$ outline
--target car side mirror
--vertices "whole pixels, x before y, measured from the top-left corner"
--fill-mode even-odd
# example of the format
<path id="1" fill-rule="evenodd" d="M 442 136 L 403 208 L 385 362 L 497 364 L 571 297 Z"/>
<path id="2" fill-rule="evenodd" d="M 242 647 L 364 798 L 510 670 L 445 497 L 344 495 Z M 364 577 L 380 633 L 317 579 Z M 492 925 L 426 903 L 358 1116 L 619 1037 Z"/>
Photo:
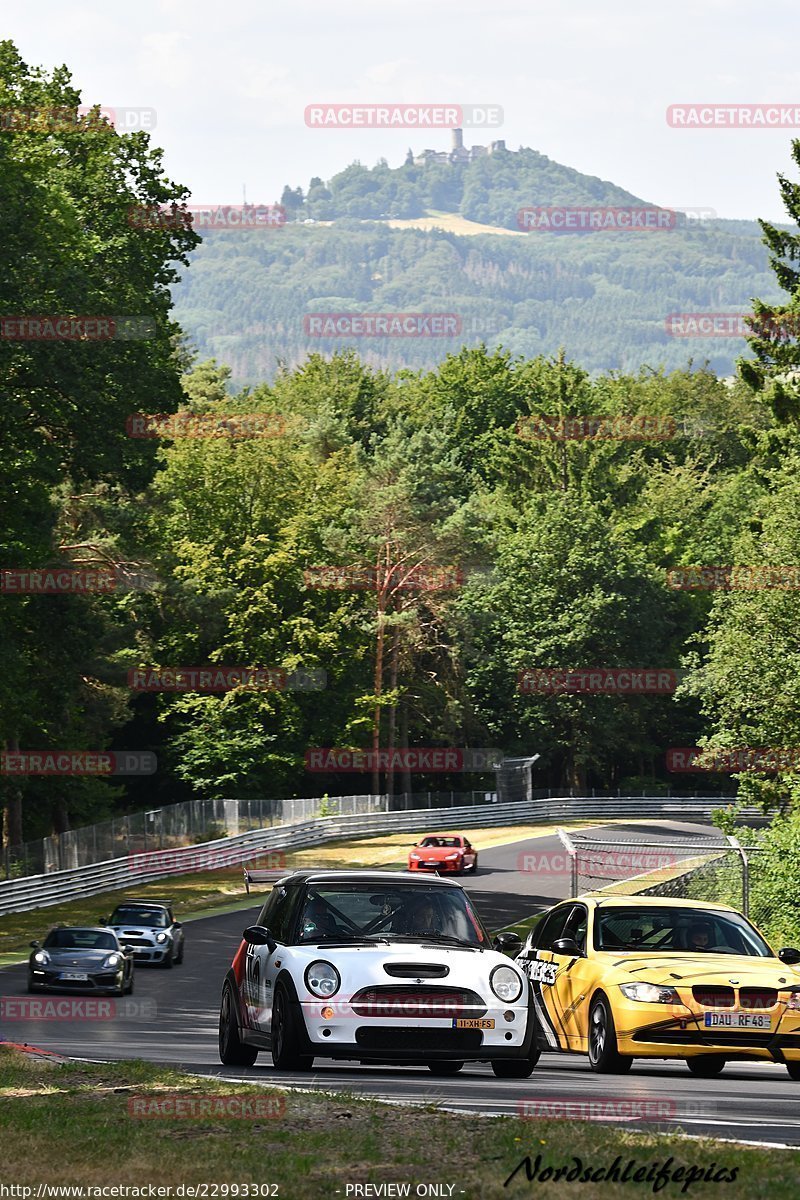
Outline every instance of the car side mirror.
<path id="1" fill-rule="evenodd" d="M 131 953 L 133 948 L 128 944 L 121 944 L 121 949 L 124 954 Z"/>
<path id="2" fill-rule="evenodd" d="M 522 946 L 522 940 L 518 934 L 509 931 L 497 934 L 492 943 L 493 949 L 497 950 L 503 953 L 518 953 Z"/>
<path id="3" fill-rule="evenodd" d="M 555 939 L 553 943 L 553 952 L 563 955 L 577 957 L 583 957 L 583 952 L 576 942 L 573 938 L 566 937 Z"/>
<path id="4" fill-rule="evenodd" d="M 32 940 L 29 944 L 32 949 L 37 950 L 40 948 L 40 942 L 37 940 Z"/>
<path id="5" fill-rule="evenodd" d="M 277 943 L 274 937 L 266 927 L 258 925 L 254 925 L 246 928 L 242 935 L 245 942 L 250 945 L 266 945 L 271 951 L 275 949 Z"/>
<path id="6" fill-rule="evenodd" d="M 779 950 L 778 955 L 779 960 L 788 965 L 794 965 L 800 963 L 800 950 L 789 947 L 785 947 Z"/>
<path id="7" fill-rule="evenodd" d="M 98 920 L 98 925 L 103 926 L 105 926 L 108 922 L 107 918 L 105 917 L 100 917 Z"/>
<path id="8" fill-rule="evenodd" d="M 178 921 L 174 921 L 173 923 L 173 927 L 177 929 L 183 928 L 182 927 L 182 923 Z"/>

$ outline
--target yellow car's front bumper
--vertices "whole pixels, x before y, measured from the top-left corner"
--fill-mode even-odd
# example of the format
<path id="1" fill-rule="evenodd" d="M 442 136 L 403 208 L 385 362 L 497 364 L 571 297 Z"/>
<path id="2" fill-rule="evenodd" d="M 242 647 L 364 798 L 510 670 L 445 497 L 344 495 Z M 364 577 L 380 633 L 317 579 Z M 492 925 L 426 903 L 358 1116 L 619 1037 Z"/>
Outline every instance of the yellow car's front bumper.
<path id="1" fill-rule="evenodd" d="M 728 1058 L 749 1058 L 776 1061 L 800 1061 L 800 1012 L 780 1002 L 770 1009 L 757 1011 L 745 1009 L 721 1010 L 702 1008 L 692 1001 L 681 1004 L 662 1004 L 631 1001 L 618 992 L 612 1003 L 619 1053 L 638 1057 L 685 1058 L 700 1054 L 717 1053 Z M 706 1016 L 735 1018 L 731 1024 L 709 1025 Z M 755 1018 L 750 1027 L 738 1027 L 739 1015 Z"/>

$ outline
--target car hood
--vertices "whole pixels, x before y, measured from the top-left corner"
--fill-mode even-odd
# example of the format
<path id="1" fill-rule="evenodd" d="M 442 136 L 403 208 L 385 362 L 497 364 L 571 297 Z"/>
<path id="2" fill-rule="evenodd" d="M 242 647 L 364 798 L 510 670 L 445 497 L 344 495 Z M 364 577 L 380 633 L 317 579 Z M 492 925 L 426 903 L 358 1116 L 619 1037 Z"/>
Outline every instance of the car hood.
<path id="1" fill-rule="evenodd" d="M 422 940 L 399 945 L 344 946 L 340 944 L 292 946 L 292 974 L 301 999 L 319 1001 L 305 988 L 304 975 L 306 966 L 320 960 L 332 963 L 339 973 L 342 982 L 337 999 L 345 999 L 366 987 L 398 988 L 406 986 L 467 988 L 489 997 L 489 978 L 495 967 L 503 965 L 511 967 L 523 978 L 523 990 L 519 1002 L 527 1002 L 526 980 L 518 965 L 498 951 L 432 945 Z M 387 967 L 404 969 L 400 975 L 387 971 Z M 446 974 L 439 974 L 436 969 L 447 968 Z"/>
<path id="2" fill-rule="evenodd" d="M 777 959 L 708 953 L 700 955 L 642 955 L 606 954 L 602 956 L 619 976 L 643 981 L 676 986 L 702 984 L 728 984 L 733 981 L 744 986 L 755 985 L 770 986 L 780 989 L 800 985 L 800 974 Z"/>
<path id="3" fill-rule="evenodd" d="M 44 951 L 49 957 L 51 965 L 62 967 L 72 966 L 81 967 L 89 967 L 101 965 L 110 954 L 118 952 L 112 949 L 90 949 L 65 948 L 61 949 L 48 949 Z"/>

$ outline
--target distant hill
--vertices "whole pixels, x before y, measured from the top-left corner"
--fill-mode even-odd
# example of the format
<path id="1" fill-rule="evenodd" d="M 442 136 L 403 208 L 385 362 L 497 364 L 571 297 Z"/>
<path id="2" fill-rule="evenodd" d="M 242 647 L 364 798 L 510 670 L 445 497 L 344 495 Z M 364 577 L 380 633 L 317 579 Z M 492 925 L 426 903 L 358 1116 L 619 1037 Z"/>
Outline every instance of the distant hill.
<path id="1" fill-rule="evenodd" d="M 518 212 L 525 207 L 644 206 L 647 202 L 614 185 L 580 173 L 527 149 L 500 152 L 463 163 L 437 162 L 399 167 L 351 165 L 326 184 L 314 178 L 306 192 L 286 187 L 282 198 L 289 220 L 283 229 L 210 232 L 193 256 L 192 266 L 175 292 L 176 314 L 202 357 L 213 355 L 231 365 L 238 385 L 272 377 L 281 362 L 293 366 L 313 351 L 329 352 L 353 345 L 367 362 L 390 367 L 428 368 L 462 344 L 501 344 L 519 355 L 552 354 L 561 346 L 587 369 L 636 370 L 642 363 L 672 367 L 706 359 L 716 372 L 729 375 L 745 344 L 741 338 L 677 338 L 667 332 L 666 317 L 683 312 L 747 312 L 753 297 L 778 298 L 757 222 L 682 219 L 677 228 L 661 231 L 519 234 Z M 458 333 L 444 337 L 310 337 L 303 319 L 312 313 L 354 313 L 434 312 L 456 314 Z"/>

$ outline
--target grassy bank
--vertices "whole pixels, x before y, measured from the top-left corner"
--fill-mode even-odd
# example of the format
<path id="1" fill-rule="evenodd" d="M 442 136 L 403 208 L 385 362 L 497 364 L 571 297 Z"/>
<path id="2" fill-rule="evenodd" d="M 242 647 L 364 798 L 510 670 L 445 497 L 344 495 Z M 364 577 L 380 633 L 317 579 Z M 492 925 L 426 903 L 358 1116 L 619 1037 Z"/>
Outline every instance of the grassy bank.
<path id="1" fill-rule="evenodd" d="M 794 1200 L 800 1187 L 800 1152 L 759 1149 L 606 1127 L 589 1123 L 475 1117 L 441 1112 L 434 1107 L 391 1106 L 344 1096 L 279 1091 L 184 1075 L 139 1062 L 118 1064 L 52 1063 L 0 1046 L 0 1127 L 2 1134 L 0 1182 L 34 1187 L 38 1184 L 176 1186 L 182 1184 L 237 1185 L 278 1185 L 273 1194 L 284 1200 L 319 1200 L 348 1195 L 348 1185 L 408 1183 L 414 1196 L 418 1184 L 455 1185 L 439 1195 L 474 1199 L 540 1195 L 546 1181 L 528 1182 L 524 1168 L 504 1187 L 504 1183 L 527 1155 L 544 1167 L 574 1167 L 574 1157 L 593 1172 L 610 1167 L 617 1155 L 636 1162 L 632 1172 L 672 1158 L 670 1170 L 685 1172 L 657 1192 L 664 1200 L 681 1195 L 747 1200 L 757 1196 Z M 653 1193 L 653 1183 L 567 1182 L 562 1179 L 547 1194 L 607 1200 Z M 696 1183 L 682 1193 L 687 1170 L 707 1171 L 713 1166 L 727 1175 L 735 1170 L 735 1182 Z M 189 1116 L 159 1115 L 173 1110 L 177 1101 L 186 1112 L 191 1104 L 205 1104 L 210 1115 Z M 263 1113 L 239 1118 L 221 1113 L 239 1110 L 242 1101 L 259 1102 Z"/>

